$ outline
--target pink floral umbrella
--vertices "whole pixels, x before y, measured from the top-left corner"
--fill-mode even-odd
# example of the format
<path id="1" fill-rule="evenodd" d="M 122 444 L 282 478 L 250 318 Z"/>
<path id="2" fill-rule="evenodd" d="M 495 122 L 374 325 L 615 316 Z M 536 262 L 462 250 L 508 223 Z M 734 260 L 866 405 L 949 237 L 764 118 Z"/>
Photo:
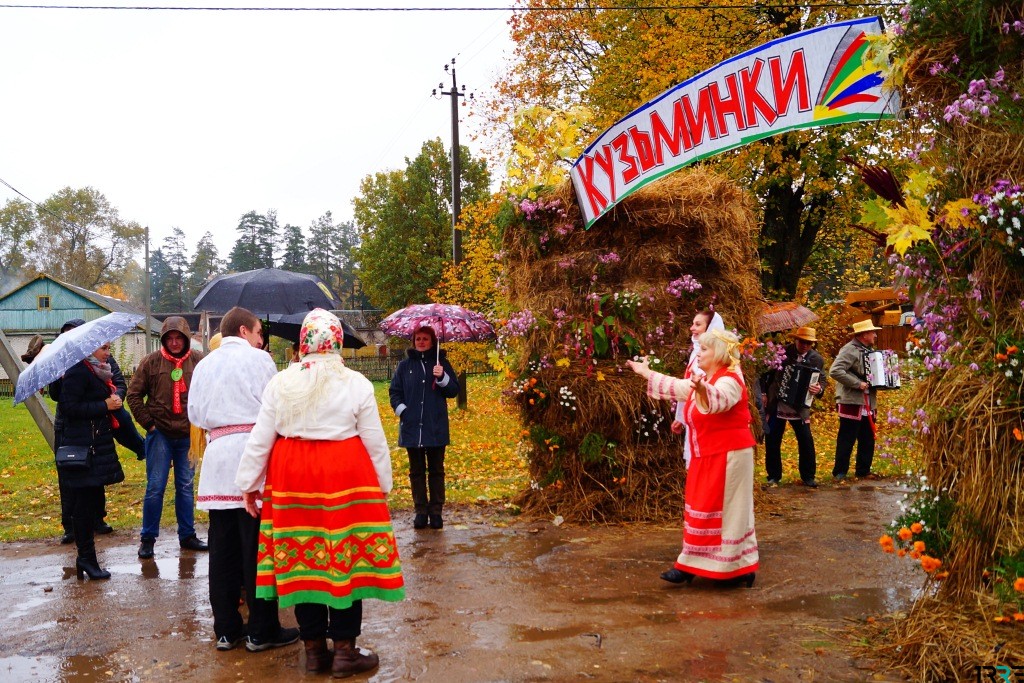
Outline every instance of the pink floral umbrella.
<path id="1" fill-rule="evenodd" d="M 439 342 L 466 341 L 483 341 L 495 338 L 495 332 L 492 325 L 481 314 L 457 305 L 441 304 L 419 304 L 406 307 L 391 314 L 381 321 L 379 328 L 388 335 L 412 339 L 416 330 L 423 326 L 428 326 L 433 329 Z"/>

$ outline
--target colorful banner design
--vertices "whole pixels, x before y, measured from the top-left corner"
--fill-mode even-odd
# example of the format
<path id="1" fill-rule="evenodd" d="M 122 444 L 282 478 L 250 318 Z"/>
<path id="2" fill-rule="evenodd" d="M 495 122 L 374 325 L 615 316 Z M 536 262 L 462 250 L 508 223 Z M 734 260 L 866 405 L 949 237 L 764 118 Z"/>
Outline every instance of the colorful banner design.
<path id="1" fill-rule="evenodd" d="M 818 27 L 776 40 L 734 57 L 678 85 L 619 120 L 587 148 L 571 169 L 571 176 L 588 229 L 601 215 L 639 188 L 679 168 L 757 140 L 791 130 L 894 117 L 899 109 L 898 93 L 884 89 L 884 75 L 863 63 L 869 36 L 882 33 L 882 21 L 875 16 Z"/>

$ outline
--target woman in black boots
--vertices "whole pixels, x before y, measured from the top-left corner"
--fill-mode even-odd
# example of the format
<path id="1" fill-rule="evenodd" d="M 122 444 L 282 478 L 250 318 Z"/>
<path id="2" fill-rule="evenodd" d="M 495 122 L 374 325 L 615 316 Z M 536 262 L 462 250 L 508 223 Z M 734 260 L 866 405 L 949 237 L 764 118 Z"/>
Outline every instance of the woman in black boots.
<path id="1" fill-rule="evenodd" d="M 62 475 L 72 499 L 71 509 L 75 540 L 78 552 L 76 567 L 78 579 L 86 575 L 91 579 L 108 579 L 111 574 L 99 567 L 94 544 L 95 524 L 103 505 L 103 486 L 123 481 L 125 477 L 116 453 L 113 431 L 118 426 L 112 413 L 122 408 L 122 402 L 112 382 L 112 372 L 109 364 L 110 344 L 104 344 L 86 359 L 70 368 L 63 377 L 60 400 L 64 420 L 62 446 L 86 446 L 90 448 L 87 466 L 63 469 Z"/>

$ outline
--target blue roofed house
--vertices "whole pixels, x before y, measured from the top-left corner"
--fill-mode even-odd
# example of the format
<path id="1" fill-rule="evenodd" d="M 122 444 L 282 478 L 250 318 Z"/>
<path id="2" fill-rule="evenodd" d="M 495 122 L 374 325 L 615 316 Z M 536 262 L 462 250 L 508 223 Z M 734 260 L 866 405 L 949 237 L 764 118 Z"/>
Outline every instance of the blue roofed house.
<path id="1" fill-rule="evenodd" d="M 112 312 L 144 313 L 139 308 L 125 301 L 60 281 L 41 273 L 0 296 L 0 326 L 18 356 L 25 352 L 32 337 L 39 333 L 47 343 L 56 336 L 61 326 L 70 319 L 80 318 L 89 321 Z M 132 372 L 147 353 L 145 323 L 144 318 L 136 328 L 113 343 L 111 351 L 126 374 Z M 151 336 L 158 340 L 161 323 L 153 317 L 151 321 Z M 7 379 L 7 374 L 0 367 L 0 379 Z"/>

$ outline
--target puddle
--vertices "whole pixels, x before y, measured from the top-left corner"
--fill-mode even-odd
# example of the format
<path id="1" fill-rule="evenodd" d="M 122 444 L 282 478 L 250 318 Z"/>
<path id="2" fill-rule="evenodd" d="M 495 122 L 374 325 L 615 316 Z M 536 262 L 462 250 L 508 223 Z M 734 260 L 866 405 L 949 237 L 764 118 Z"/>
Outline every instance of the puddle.
<path id="1" fill-rule="evenodd" d="M 530 643 L 574 637 L 583 635 L 593 630 L 591 626 L 584 626 L 578 625 L 559 628 L 540 628 L 521 626 L 511 626 L 510 633 L 512 641 Z"/>
<path id="2" fill-rule="evenodd" d="M 123 670 L 109 658 L 80 655 L 63 657 L 42 656 L 36 657 L 13 656 L 0 658 L 0 679 L 7 681 L 32 681 L 42 683 L 63 683 L 67 681 L 107 680 L 128 681 L 140 681 L 139 676 Z"/>
<path id="3" fill-rule="evenodd" d="M 174 581 L 184 581 L 208 577 L 208 565 L 205 561 L 200 565 L 195 556 L 182 556 L 180 557 L 171 557 L 152 560 L 140 560 L 134 563 L 107 565 L 101 565 L 113 575 L 121 574 L 140 575 L 146 579 L 160 579 Z"/>
<path id="4" fill-rule="evenodd" d="M 29 596 L 21 599 L 16 607 L 6 613 L 5 616 L 8 620 L 18 618 L 42 606 L 51 601 L 56 597 L 53 592 L 33 597 Z"/>
<path id="5" fill-rule="evenodd" d="M 905 609 L 911 604 L 913 597 L 905 588 L 890 587 L 859 589 L 855 591 L 805 595 L 780 601 L 766 603 L 763 607 L 766 611 L 772 611 L 795 614 L 810 614 L 817 617 L 826 618 L 864 617 L 888 613 Z"/>

